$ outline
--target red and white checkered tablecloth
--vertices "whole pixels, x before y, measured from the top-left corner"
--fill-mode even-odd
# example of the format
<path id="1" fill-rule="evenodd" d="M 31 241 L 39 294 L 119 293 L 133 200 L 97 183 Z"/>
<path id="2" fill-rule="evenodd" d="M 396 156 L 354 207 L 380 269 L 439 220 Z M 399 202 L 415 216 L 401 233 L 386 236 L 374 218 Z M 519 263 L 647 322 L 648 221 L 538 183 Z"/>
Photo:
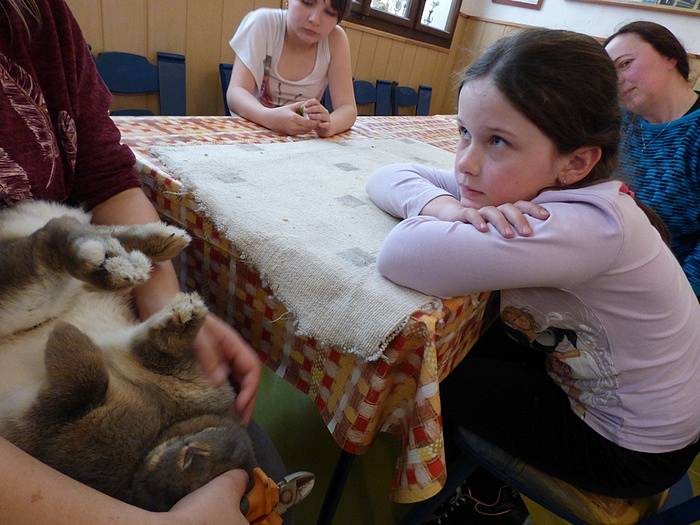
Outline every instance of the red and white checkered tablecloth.
<path id="1" fill-rule="evenodd" d="M 439 382 L 461 361 L 478 336 L 488 297 L 487 293 L 443 300 L 441 309 L 428 313 L 415 311 L 402 331 L 390 344 L 381 359 L 369 363 L 332 347 L 321 348 L 314 339 L 295 335 L 293 321 L 285 308 L 262 283 L 256 270 L 242 260 L 235 246 L 219 234 L 209 219 L 199 213 L 192 196 L 184 191 L 180 183 L 165 172 L 148 149 L 153 146 L 192 144 L 262 143 L 309 139 L 316 135 L 288 138 L 237 117 L 114 117 L 124 142 L 134 150 L 147 193 L 164 219 L 185 228 L 193 237 L 193 242 L 181 258 L 178 269 L 181 281 L 189 289 L 198 290 L 212 310 L 236 327 L 255 349 L 266 365 L 313 400 L 324 422 L 340 447 L 353 454 L 361 454 L 370 446 L 379 430 L 400 435 L 402 448 L 396 464 L 391 496 L 394 501 L 404 503 L 421 501 L 437 493 L 445 482 L 446 474 L 439 391 Z M 457 134 L 454 116 L 433 116 L 429 117 L 359 117 L 352 130 L 332 138 L 413 138 L 454 152 Z"/>

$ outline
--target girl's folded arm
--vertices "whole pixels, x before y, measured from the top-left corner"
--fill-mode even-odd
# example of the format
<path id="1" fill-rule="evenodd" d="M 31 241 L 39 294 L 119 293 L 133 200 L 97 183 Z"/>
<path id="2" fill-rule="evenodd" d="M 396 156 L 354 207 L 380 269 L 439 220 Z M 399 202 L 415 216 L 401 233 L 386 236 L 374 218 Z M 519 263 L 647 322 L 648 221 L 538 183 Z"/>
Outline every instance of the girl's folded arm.
<path id="1" fill-rule="evenodd" d="M 604 271 L 611 265 L 618 252 L 620 239 L 606 227 L 604 218 L 587 217 L 589 235 L 570 236 L 571 224 L 561 224 L 554 209 L 549 209 L 552 215 L 546 221 L 532 220 L 531 224 L 536 233 L 531 237 L 504 238 L 490 225 L 488 234 L 480 232 L 470 224 L 441 221 L 432 217 L 420 216 L 407 219 L 395 227 L 384 242 L 377 259 L 377 266 L 380 273 L 395 283 L 432 295 L 442 297 L 459 296 L 479 291 L 532 287 L 552 287 L 567 288 Z"/>
<path id="2" fill-rule="evenodd" d="M 372 201 L 380 208 L 394 216 L 401 218 L 413 217 L 419 215 L 427 204 L 434 199 L 441 196 L 449 196 L 457 198 L 458 189 L 453 172 L 416 164 L 392 164 L 378 169 L 369 179 L 366 186 L 366 190 Z"/>

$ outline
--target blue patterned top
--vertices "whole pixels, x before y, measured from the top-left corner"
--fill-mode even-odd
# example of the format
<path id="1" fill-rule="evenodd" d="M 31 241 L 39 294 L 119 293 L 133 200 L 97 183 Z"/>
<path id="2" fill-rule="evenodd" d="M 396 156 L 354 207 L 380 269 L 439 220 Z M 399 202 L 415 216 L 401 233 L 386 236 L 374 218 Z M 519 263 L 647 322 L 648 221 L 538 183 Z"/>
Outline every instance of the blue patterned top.
<path id="1" fill-rule="evenodd" d="M 620 169 L 622 177 L 627 180 L 639 199 L 654 209 L 662 218 L 671 232 L 671 248 L 678 259 L 696 294 L 700 296 L 700 109 L 696 109 L 697 103 L 690 112 L 676 120 L 660 124 L 651 124 L 638 116 L 628 113 L 623 117 L 622 139 L 620 151 Z"/>

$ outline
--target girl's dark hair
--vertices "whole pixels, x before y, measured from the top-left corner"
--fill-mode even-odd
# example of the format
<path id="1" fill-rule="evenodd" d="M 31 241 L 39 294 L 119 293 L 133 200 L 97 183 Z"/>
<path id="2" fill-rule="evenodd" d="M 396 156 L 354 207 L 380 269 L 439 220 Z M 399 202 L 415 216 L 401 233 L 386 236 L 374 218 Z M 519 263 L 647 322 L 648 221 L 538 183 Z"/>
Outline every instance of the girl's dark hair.
<path id="1" fill-rule="evenodd" d="M 634 21 L 623 26 L 605 40 L 604 48 L 616 37 L 623 34 L 633 33 L 650 45 L 662 56 L 676 60 L 676 69 L 686 81 L 689 79 L 690 68 L 687 53 L 683 46 L 673 33 L 665 27 L 657 23 L 645 21 Z"/>
<path id="2" fill-rule="evenodd" d="M 338 24 L 346 17 L 350 10 L 352 4 L 352 0 L 331 0 L 331 5 L 336 12 L 338 13 L 337 18 Z"/>
<path id="3" fill-rule="evenodd" d="M 459 89 L 470 80 L 489 78 L 510 103 L 551 139 L 560 154 L 570 153 L 582 145 L 601 147 L 601 159 L 584 179 L 574 186 L 587 186 L 610 178 L 616 168 L 621 119 L 617 94 L 617 77 L 614 65 L 602 46 L 592 37 L 570 31 L 543 29 L 528 29 L 497 41 L 461 74 Z M 663 220 L 650 208 L 633 197 L 667 244 L 670 237 Z"/>
<path id="4" fill-rule="evenodd" d="M 578 186 L 587 185 L 610 177 L 616 168 L 621 119 L 617 96 L 617 77 L 614 65 L 598 41 L 589 36 L 569 31 L 536 28 L 525 30 L 496 41 L 462 73 L 459 87 L 472 80 L 488 77 L 511 104 L 552 140 L 559 153 L 564 154 L 572 152 L 582 146 L 599 146 L 602 152 L 601 159 Z"/>

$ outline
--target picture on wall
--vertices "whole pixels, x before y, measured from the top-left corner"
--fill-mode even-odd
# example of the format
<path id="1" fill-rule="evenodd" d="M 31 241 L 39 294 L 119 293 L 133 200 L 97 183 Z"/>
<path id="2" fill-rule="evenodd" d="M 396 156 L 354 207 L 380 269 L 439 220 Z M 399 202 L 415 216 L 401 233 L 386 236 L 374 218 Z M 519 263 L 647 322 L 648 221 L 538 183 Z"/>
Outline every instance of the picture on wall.
<path id="1" fill-rule="evenodd" d="M 543 0 L 492 0 L 493 3 L 510 5 L 532 9 L 540 9 L 542 4 Z"/>
<path id="2" fill-rule="evenodd" d="M 696 15 L 700 16 L 700 0 L 577 0 L 584 2 L 615 5 L 622 6 L 634 6 L 646 9 L 654 9 L 667 10 L 682 14 L 682 13 Z"/>

